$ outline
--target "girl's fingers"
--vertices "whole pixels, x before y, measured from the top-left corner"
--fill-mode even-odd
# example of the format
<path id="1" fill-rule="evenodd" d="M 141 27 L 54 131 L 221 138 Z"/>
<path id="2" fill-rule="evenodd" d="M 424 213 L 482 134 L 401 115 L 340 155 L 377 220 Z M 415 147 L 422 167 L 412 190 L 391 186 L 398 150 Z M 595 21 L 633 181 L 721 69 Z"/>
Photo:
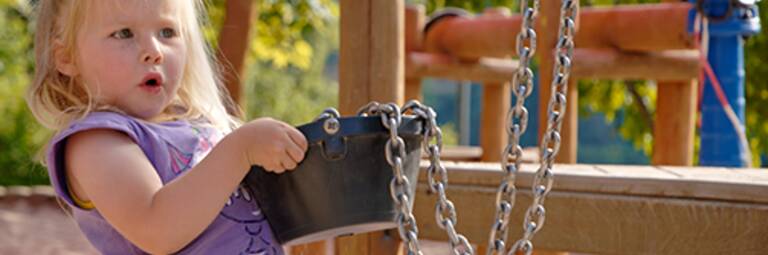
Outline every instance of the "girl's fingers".
<path id="1" fill-rule="evenodd" d="M 291 144 L 287 145 L 286 151 L 288 158 L 292 160 L 295 163 L 301 162 L 303 160 L 305 153 L 306 150 L 299 147 L 300 146 L 294 143 L 289 143 Z"/>
<path id="2" fill-rule="evenodd" d="M 294 143 L 299 146 L 299 147 L 302 151 L 302 153 L 308 149 L 308 143 L 304 135 L 299 131 L 296 128 L 290 127 L 287 129 L 287 133 L 290 138 L 293 142 Z"/>
<path id="3" fill-rule="evenodd" d="M 283 171 L 286 170 L 291 170 L 296 168 L 297 164 L 294 160 L 289 157 L 283 157 L 283 160 L 281 160 L 281 165 L 283 169 L 284 167 Z"/>
<path id="4" fill-rule="evenodd" d="M 283 163 L 284 161 L 285 160 L 281 159 L 285 157 L 281 155 L 278 155 L 274 157 L 272 162 L 270 165 L 271 170 L 270 171 L 275 173 L 278 174 L 285 172 L 286 168 Z"/>

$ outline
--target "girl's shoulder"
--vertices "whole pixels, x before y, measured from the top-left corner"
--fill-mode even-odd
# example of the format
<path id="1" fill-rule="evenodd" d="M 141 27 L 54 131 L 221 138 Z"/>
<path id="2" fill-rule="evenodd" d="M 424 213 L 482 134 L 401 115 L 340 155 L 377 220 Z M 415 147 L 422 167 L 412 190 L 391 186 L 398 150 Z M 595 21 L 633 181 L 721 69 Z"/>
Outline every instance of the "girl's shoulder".
<path id="1" fill-rule="evenodd" d="M 65 129 L 59 131 L 54 137 L 51 142 L 56 142 L 57 139 L 65 138 L 75 133 L 87 130 L 96 129 L 108 129 L 118 131 L 124 133 L 139 143 L 146 136 L 173 136 L 178 133 L 178 129 L 188 129 L 193 126 L 209 127 L 206 124 L 198 121 L 191 121 L 183 119 L 155 123 L 133 117 L 122 113 L 109 111 L 99 111 L 97 112 L 92 112 L 81 118 L 71 122 Z"/>
<path id="2" fill-rule="evenodd" d="M 95 129 L 107 129 L 119 131 L 135 139 L 135 135 L 142 124 L 136 119 L 121 113 L 105 111 L 87 113 L 84 117 L 71 121 L 67 127 L 57 132 L 57 133 L 50 142 L 55 144 L 59 141 L 79 132 Z"/>

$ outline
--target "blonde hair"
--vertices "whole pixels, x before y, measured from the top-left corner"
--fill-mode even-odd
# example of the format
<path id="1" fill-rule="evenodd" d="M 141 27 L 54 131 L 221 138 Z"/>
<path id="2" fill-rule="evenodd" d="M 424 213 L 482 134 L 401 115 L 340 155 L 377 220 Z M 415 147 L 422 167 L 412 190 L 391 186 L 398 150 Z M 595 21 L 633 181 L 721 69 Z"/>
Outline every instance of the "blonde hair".
<path id="1" fill-rule="evenodd" d="M 40 123 L 48 128 L 59 131 L 67 127 L 71 121 L 81 118 L 93 111 L 106 109 L 120 111 L 107 106 L 100 106 L 95 103 L 91 92 L 77 78 L 64 75 L 58 71 L 54 62 L 54 48 L 56 43 L 60 43 L 61 53 L 74 60 L 78 53 L 76 44 L 77 35 L 90 7 L 90 3 L 98 0 L 40 0 L 37 7 L 37 19 L 35 41 L 35 54 L 36 62 L 34 80 L 27 92 L 27 102 L 32 112 Z M 187 60 L 183 69 L 181 84 L 176 97 L 163 112 L 177 118 L 193 120 L 206 120 L 219 129 L 228 131 L 240 124 L 239 120 L 227 113 L 227 108 L 236 109 L 221 81 L 216 63 L 210 48 L 204 39 L 201 28 L 204 22 L 205 6 L 201 0 L 179 0 L 182 6 L 178 20 L 182 26 L 180 34 L 187 45 Z"/>

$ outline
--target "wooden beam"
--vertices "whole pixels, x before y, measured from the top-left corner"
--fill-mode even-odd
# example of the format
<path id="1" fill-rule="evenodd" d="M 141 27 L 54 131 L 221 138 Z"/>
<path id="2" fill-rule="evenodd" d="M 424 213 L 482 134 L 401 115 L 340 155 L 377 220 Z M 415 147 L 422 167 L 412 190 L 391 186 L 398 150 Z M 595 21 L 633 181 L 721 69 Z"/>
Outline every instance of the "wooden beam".
<path id="1" fill-rule="evenodd" d="M 482 109 L 481 113 L 480 136 L 480 145 L 482 148 L 482 155 L 481 160 L 488 162 L 498 162 L 501 158 L 502 152 L 506 146 L 508 134 L 506 130 L 507 120 L 506 116 L 510 108 L 511 96 L 510 82 L 503 83 L 486 83 L 483 88 Z"/>
<path id="2" fill-rule="evenodd" d="M 405 11 L 405 50 L 407 58 L 410 58 L 411 53 L 421 50 L 423 46 L 423 29 L 425 21 L 425 9 L 423 5 L 407 5 Z M 406 67 L 405 74 L 406 78 L 405 83 L 405 101 L 414 100 L 423 101 L 421 88 L 422 76 L 408 76 L 408 61 L 406 61 Z"/>
<path id="3" fill-rule="evenodd" d="M 656 116 L 654 123 L 654 137 L 653 151 L 651 159 L 652 164 L 657 165 L 668 165 L 689 166 L 693 165 L 696 109 L 697 103 L 697 84 L 695 79 L 697 75 L 686 79 L 668 79 L 658 84 L 657 89 Z M 696 51 L 692 54 L 697 57 L 696 62 L 698 63 L 698 55 L 700 54 Z M 696 73 L 700 70 L 698 64 L 694 66 Z M 670 2 L 675 0 L 662 0 L 666 2 Z M 668 80 L 677 80 L 677 82 L 671 82 Z"/>
<path id="4" fill-rule="evenodd" d="M 358 108 L 366 104 L 370 100 L 369 93 L 370 60 L 372 55 L 371 42 L 370 18 L 369 13 L 371 6 L 370 0 L 340 0 L 340 29 L 339 84 L 339 110 L 342 115 L 346 115 L 355 114 Z"/>
<path id="5" fill-rule="evenodd" d="M 394 0 L 382 1 L 370 0 L 370 49 L 371 53 L 369 79 L 367 83 L 370 88 L 370 93 L 367 100 L 372 100 L 382 102 L 394 102 L 401 106 L 404 102 L 404 66 L 405 52 L 404 43 L 405 39 L 404 32 L 404 0 Z"/>
<path id="6" fill-rule="evenodd" d="M 745 170 L 741 169 L 590 165 L 555 165 L 555 186 L 546 201 L 547 217 L 543 230 L 534 239 L 535 247 L 548 249 L 601 254 L 762 254 L 768 247 L 768 228 L 756 227 L 768 225 L 768 197 L 762 195 L 768 193 L 768 171 Z M 498 184 L 503 175 L 497 164 L 443 162 L 449 172 L 451 182 L 448 186 L 448 195 L 457 207 L 458 221 L 471 224 L 459 224 L 457 229 L 475 243 L 485 243 L 495 208 L 493 204 Z M 519 194 L 511 217 L 510 238 L 519 238 L 522 231 L 523 212 L 530 203 L 530 185 L 537 165 L 524 165 L 516 181 Z M 422 170 L 414 210 L 417 219 L 434 217 L 435 196 L 427 193 L 426 174 L 426 163 L 422 163 Z M 421 237 L 436 240 L 445 240 L 445 234 L 434 222 L 421 220 Z"/>
<path id="7" fill-rule="evenodd" d="M 679 49 L 693 49 L 693 36 L 687 31 L 688 15 L 693 5 L 686 2 L 678 1 L 673 3 L 622 5 L 590 8 L 584 8 L 579 18 L 579 31 L 575 39 L 575 44 L 584 48 L 614 48 L 629 51 L 653 51 Z"/>
<path id="8" fill-rule="evenodd" d="M 577 48 L 574 52 L 573 78 L 618 79 L 686 80 L 695 78 L 698 74 L 698 54 L 696 50 L 673 50 L 657 52 L 621 52 L 610 49 L 587 49 Z M 510 81 L 517 69 L 519 62 L 515 60 L 492 58 L 481 58 L 476 61 L 463 61 L 445 54 L 420 52 L 411 52 L 407 54 L 405 76 L 409 79 L 416 79 L 422 77 L 431 77 L 458 80 L 467 80 L 498 83 Z"/>
<path id="9" fill-rule="evenodd" d="M 339 111 L 344 115 L 350 115 L 356 113 L 359 108 L 372 101 L 378 101 L 384 103 L 392 102 L 402 105 L 404 90 L 404 0 L 381 1 L 371 0 L 341 0 L 340 34 Z M 394 254 L 392 250 L 376 250 L 390 242 L 381 234 L 372 233 L 336 238 L 336 255 L 381 254 Z"/>
<path id="10" fill-rule="evenodd" d="M 328 240 L 320 241 L 306 244 L 296 245 L 288 247 L 288 251 L 287 254 L 294 255 L 333 255 L 334 245 L 333 238 Z"/>
<path id="11" fill-rule="evenodd" d="M 222 69 L 223 82 L 229 93 L 229 95 L 236 105 L 241 107 L 245 104 L 243 95 L 241 78 L 243 75 L 245 58 L 249 43 L 249 34 L 251 25 L 252 15 L 255 11 L 255 7 L 250 0 L 226 0 L 226 14 L 224 22 L 219 35 L 218 42 L 219 47 L 218 56 L 219 61 L 223 64 Z M 228 109 L 230 114 L 236 115 L 243 117 L 240 109 L 232 109 Z"/>
<path id="12" fill-rule="evenodd" d="M 651 161 L 653 165 L 666 165 L 689 166 L 693 165 L 694 143 L 696 108 L 696 99 L 697 87 L 694 80 L 685 82 L 659 82 L 657 88 L 656 117 L 654 123 L 654 137 L 653 151 Z"/>
<path id="13" fill-rule="evenodd" d="M 588 49 L 578 48 L 574 52 L 573 76 L 580 78 L 613 79 L 639 79 L 662 80 L 686 80 L 695 79 L 698 75 L 699 66 L 698 51 L 694 50 L 676 50 L 649 52 L 622 52 L 612 49 Z"/>
<path id="14" fill-rule="evenodd" d="M 512 78 L 518 67 L 518 61 L 509 59 L 487 58 L 481 58 L 475 61 L 462 61 L 447 55 L 436 53 L 411 52 L 407 55 L 406 64 L 406 78 L 413 79 L 423 77 L 430 77 L 457 80 L 467 80 L 479 82 L 489 82 L 495 84 L 509 82 Z"/>
<path id="15" fill-rule="evenodd" d="M 694 7 L 689 3 L 673 3 L 611 6 L 611 7 L 582 8 L 579 17 L 579 29 L 574 44 L 581 48 L 609 48 L 628 51 L 658 51 L 676 49 L 693 49 L 692 36 L 687 32 L 688 12 Z M 520 14 L 509 17 L 447 17 L 431 26 L 425 37 L 425 50 L 429 52 L 445 53 L 464 59 L 475 59 L 481 57 L 497 57 L 501 58 L 516 54 L 515 43 L 521 20 Z M 540 24 L 548 22 L 541 15 L 537 22 Z M 539 37 L 547 35 L 540 30 L 537 30 Z M 560 1 L 548 1 L 558 5 Z M 542 24 L 557 26 L 556 19 L 554 24 Z"/>
<path id="16" fill-rule="evenodd" d="M 553 80 L 552 74 L 554 69 L 554 48 L 557 42 L 560 16 L 560 2 L 556 1 L 543 1 L 541 4 L 541 10 L 536 29 L 540 35 L 537 46 L 540 69 L 538 73 L 539 78 L 539 120 L 538 141 L 540 141 L 547 127 L 548 115 L 548 107 L 551 96 L 551 84 Z M 568 85 L 566 107 L 566 114 L 562 124 L 560 135 L 561 135 L 561 140 L 560 150 L 556 158 L 557 163 L 576 163 L 577 159 L 578 131 L 578 92 L 577 83 L 575 78 L 570 78 Z"/>

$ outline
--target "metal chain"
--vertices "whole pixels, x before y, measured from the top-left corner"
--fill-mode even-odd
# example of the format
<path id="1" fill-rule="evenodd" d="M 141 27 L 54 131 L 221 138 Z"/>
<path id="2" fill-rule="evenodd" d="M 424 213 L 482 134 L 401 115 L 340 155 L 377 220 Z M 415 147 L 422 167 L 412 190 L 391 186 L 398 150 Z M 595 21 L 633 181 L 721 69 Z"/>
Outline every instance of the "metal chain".
<path id="1" fill-rule="evenodd" d="M 400 113 L 404 114 L 409 111 L 425 120 L 425 131 L 423 149 L 430 160 L 430 164 L 427 169 L 428 175 L 428 184 L 431 192 L 438 194 L 438 200 L 435 207 L 435 218 L 438 226 L 447 233 L 453 254 L 458 255 L 469 255 L 474 254 L 474 250 L 466 237 L 458 233 L 455 229 L 457 222 L 457 216 L 454 204 L 447 197 L 445 189 L 447 188 L 448 174 L 440 159 L 440 153 L 443 147 L 441 130 L 436 121 L 437 113 L 430 107 L 425 106 L 415 100 L 407 102 Z"/>
<path id="2" fill-rule="evenodd" d="M 501 155 L 501 166 L 506 175 L 502 180 L 496 194 L 496 212 L 494 221 L 491 228 L 487 252 L 488 255 L 497 254 L 504 254 L 506 247 L 506 240 L 508 235 L 509 217 L 515 202 L 516 190 L 514 183 L 522 162 L 522 148 L 519 142 L 522 135 L 527 130 L 528 111 L 524 105 L 526 98 L 532 94 L 534 74 L 529 64 L 536 50 L 536 34 L 534 28 L 534 24 L 539 8 L 539 0 L 534 0 L 531 7 L 528 0 L 521 0 L 520 5 L 520 10 L 523 16 L 523 20 L 516 44 L 520 65 L 513 78 L 512 89 L 516 99 L 515 106 L 508 111 L 506 127 L 507 133 L 507 145 Z"/>
<path id="3" fill-rule="evenodd" d="M 403 167 L 406 154 L 406 146 L 404 140 L 398 135 L 398 128 L 402 122 L 402 117 L 400 109 L 397 105 L 392 103 L 386 104 L 380 104 L 373 101 L 359 111 L 358 115 L 368 116 L 369 115 L 379 115 L 385 128 L 389 131 L 390 139 L 387 140 L 385 147 L 385 156 L 388 163 L 392 167 L 394 176 L 390 183 L 390 194 L 395 204 L 397 211 L 396 222 L 398 225 L 398 231 L 400 236 L 407 246 L 409 255 L 423 255 L 418 240 L 418 230 L 416 220 L 412 213 L 412 206 L 413 196 L 410 192 L 411 183 L 404 174 Z"/>
<path id="4" fill-rule="evenodd" d="M 552 186 L 554 175 L 552 171 L 553 164 L 560 147 L 561 138 L 560 131 L 566 111 L 567 84 L 571 69 L 574 46 L 575 22 L 578 11 L 577 3 L 573 0 L 562 0 L 558 39 L 556 47 L 555 62 L 551 87 L 552 92 L 548 106 L 548 121 L 546 131 L 542 137 L 541 146 L 540 166 L 535 175 L 532 187 L 533 202 L 526 212 L 523 225 L 524 233 L 522 238 L 517 241 L 507 255 L 517 254 L 519 252 L 528 255 L 533 251 L 532 237 L 542 228 L 545 221 L 546 212 L 544 206 L 544 201 Z"/>

